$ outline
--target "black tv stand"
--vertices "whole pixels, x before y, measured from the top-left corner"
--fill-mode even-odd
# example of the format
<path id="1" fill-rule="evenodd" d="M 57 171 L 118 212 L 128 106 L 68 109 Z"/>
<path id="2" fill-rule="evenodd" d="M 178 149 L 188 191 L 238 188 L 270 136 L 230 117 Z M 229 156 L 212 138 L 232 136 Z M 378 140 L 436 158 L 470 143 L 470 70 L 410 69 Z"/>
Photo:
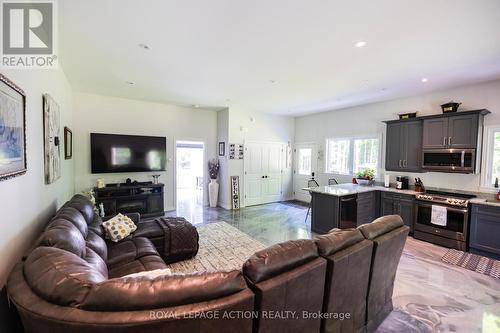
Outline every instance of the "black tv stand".
<path id="1" fill-rule="evenodd" d="M 155 217 L 164 215 L 164 184 L 154 184 L 151 182 L 138 182 L 129 184 L 124 183 L 110 184 L 103 188 L 94 188 L 95 196 L 97 205 L 103 202 L 105 215 L 104 219 L 108 219 L 119 213 L 140 213 L 142 217 Z"/>

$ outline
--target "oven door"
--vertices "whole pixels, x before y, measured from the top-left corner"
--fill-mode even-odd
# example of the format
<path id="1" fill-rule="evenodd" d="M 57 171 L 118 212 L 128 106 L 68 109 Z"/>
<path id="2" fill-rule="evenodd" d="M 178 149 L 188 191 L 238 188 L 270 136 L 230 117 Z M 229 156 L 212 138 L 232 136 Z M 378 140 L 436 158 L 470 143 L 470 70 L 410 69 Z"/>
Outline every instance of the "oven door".
<path id="1" fill-rule="evenodd" d="M 427 202 L 417 201 L 417 219 L 414 228 L 419 231 L 433 234 L 448 238 L 465 242 L 467 234 L 468 208 L 462 208 L 447 206 L 447 222 L 446 226 L 431 224 L 432 204 Z"/>
<path id="2" fill-rule="evenodd" d="M 473 173 L 475 169 L 475 149 L 431 149 L 423 151 L 423 164 L 422 168 L 428 171 L 435 170 L 433 171 L 450 172 Z"/>

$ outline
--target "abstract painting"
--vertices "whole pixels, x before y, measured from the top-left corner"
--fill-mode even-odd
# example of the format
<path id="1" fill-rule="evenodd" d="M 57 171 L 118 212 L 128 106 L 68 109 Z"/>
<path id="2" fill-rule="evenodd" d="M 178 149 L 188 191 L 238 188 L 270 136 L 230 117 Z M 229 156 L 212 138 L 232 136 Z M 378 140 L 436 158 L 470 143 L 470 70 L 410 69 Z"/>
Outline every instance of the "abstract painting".
<path id="1" fill-rule="evenodd" d="M 49 94 L 43 94 L 43 111 L 44 115 L 43 119 L 44 123 L 44 154 L 45 176 L 45 184 L 51 184 L 61 177 L 61 162 L 60 149 L 61 145 L 60 134 L 60 113 L 58 105 Z"/>
<path id="2" fill-rule="evenodd" d="M 25 93 L 11 81 L 0 73 L 0 180 L 8 179 L 26 173 L 27 168 L 26 155 L 26 123 L 25 119 L 26 105 L 26 100 Z"/>

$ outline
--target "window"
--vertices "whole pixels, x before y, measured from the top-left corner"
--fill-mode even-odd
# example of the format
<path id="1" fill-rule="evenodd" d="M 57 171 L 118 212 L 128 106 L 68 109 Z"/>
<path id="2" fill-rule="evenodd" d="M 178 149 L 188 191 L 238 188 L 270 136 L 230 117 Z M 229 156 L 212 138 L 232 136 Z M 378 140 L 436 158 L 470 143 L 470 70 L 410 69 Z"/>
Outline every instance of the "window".
<path id="1" fill-rule="evenodd" d="M 486 161 L 485 161 L 487 169 L 484 174 L 482 183 L 484 187 L 493 187 L 494 184 L 497 177 L 500 179 L 500 128 L 490 128 L 485 132 L 487 133 L 486 137 L 487 141 L 486 146 Z"/>
<path id="2" fill-rule="evenodd" d="M 312 171 L 311 163 L 312 153 L 312 149 L 310 148 L 300 148 L 297 153 L 298 167 L 298 174 L 301 175 L 311 175 Z"/>
<path id="3" fill-rule="evenodd" d="M 379 157 L 379 139 L 371 137 L 369 138 L 353 138 L 327 139 L 326 146 L 326 173 L 343 174 L 353 174 L 366 168 L 373 168 L 377 173 Z"/>

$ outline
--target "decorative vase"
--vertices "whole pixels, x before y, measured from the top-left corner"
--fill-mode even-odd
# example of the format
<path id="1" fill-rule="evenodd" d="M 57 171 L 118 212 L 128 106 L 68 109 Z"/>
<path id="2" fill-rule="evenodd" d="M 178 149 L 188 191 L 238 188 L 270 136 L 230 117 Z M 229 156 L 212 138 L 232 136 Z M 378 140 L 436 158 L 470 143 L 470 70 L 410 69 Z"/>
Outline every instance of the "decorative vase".
<path id="1" fill-rule="evenodd" d="M 210 183 L 208 184 L 209 200 L 210 207 L 215 207 L 217 206 L 218 198 L 219 185 L 216 180 L 217 179 L 211 179 Z"/>

